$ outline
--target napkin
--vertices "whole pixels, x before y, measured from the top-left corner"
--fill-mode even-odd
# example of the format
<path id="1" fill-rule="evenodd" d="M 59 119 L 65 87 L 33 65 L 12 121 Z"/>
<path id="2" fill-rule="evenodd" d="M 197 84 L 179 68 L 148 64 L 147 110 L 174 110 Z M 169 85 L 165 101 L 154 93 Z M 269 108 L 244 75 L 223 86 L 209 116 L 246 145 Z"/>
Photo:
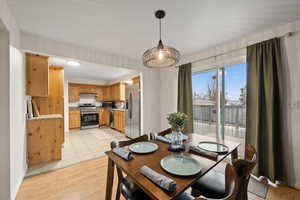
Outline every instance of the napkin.
<path id="1" fill-rule="evenodd" d="M 162 142 L 170 144 L 172 142 L 170 140 L 162 136 L 156 136 L 155 139 Z"/>
<path id="2" fill-rule="evenodd" d="M 213 152 L 206 151 L 201 149 L 196 146 L 190 146 L 190 152 L 193 152 L 200 155 L 208 158 L 213 160 L 217 160 L 218 156 L 218 154 Z"/>
<path id="3" fill-rule="evenodd" d="M 160 174 L 156 172 L 150 168 L 146 166 L 142 166 L 144 167 L 140 168 L 139 172 L 145 176 L 160 187 L 170 192 L 172 192 L 176 190 L 176 182 L 173 180 Z"/>
<path id="4" fill-rule="evenodd" d="M 123 148 L 117 148 L 119 147 L 115 148 L 111 151 L 114 153 L 124 159 L 128 161 L 132 159 L 133 159 L 133 157 L 132 153 L 128 150 Z"/>

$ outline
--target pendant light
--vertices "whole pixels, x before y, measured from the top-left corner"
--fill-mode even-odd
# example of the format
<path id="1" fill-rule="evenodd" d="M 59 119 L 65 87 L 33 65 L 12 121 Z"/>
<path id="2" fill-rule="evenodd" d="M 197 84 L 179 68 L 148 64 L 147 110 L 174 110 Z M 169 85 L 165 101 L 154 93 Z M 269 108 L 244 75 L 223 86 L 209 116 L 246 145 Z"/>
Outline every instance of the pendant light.
<path id="1" fill-rule="evenodd" d="M 165 17 L 165 11 L 161 10 L 159 10 L 155 12 L 155 17 L 160 20 L 159 21 L 159 39 L 158 46 L 150 49 L 146 50 L 143 55 L 143 63 L 146 67 L 155 68 L 160 68 L 169 67 L 173 66 L 178 63 L 180 58 L 180 54 L 179 51 L 172 47 L 163 45 L 163 43 L 161 39 L 161 19 Z"/>

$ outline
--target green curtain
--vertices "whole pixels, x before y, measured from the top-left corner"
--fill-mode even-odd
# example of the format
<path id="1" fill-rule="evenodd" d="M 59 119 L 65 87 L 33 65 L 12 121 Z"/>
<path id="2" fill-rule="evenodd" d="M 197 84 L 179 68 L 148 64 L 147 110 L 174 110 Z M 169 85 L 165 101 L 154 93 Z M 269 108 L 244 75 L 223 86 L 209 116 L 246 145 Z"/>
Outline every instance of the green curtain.
<path id="1" fill-rule="evenodd" d="M 246 143 L 251 144 L 257 149 L 258 155 L 258 164 L 254 171 L 254 175 L 267 177 L 272 181 L 278 180 L 283 181 L 283 150 L 281 140 L 282 136 L 281 111 L 282 104 L 281 100 L 283 79 L 283 71 L 280 41 L 279 37 L 247 47 L 247 104 Z"/>
<path id="2" fill-rule="evenodd" d="M 193 111 L 192 90 L 192 82 L 191 63 L 190 63 L 179 66 L 178 81 L 178 112 L 180 112 L 184 113 L 188 115 L 188 121 L 186 126 L 185 127 L 184 132 L 187 133 L 192 133 L 193 131 Z"/>

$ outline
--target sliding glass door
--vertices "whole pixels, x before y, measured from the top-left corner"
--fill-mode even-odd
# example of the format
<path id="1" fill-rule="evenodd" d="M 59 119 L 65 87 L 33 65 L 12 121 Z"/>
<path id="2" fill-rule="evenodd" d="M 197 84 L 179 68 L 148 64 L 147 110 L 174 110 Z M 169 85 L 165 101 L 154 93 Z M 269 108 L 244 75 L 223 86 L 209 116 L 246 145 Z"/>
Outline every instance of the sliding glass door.
<path id="1" fill-rule="evenodd" d="M 192 77 L 193 91 L 193 101 L 194 123 L 194 132 L 223 140 L 228 140 L 240 142 L 244 145 L 246 122 L 246 97 L 247 93 L 246 88 L 246 82 L 247 78 L 246 71 L 246 64 L 238 64 L 235 65 L 218 68 L 208 71 L 194 73 Z"/>
<path id="2" fill-rule="evenodd" d="M 218 81 L 217 76 L 217 70 L 212 70 L 193 74 L 192 78 L 193 94 L 193 118 L 194 132 L 199 134 L 213 137 L 217 137 L 217 133 L 216 131 L 218 119 L 217 110 L 218 112 L 217 105 L 218 94 L 217 91 L 218 87 L 217 82 Z"/>

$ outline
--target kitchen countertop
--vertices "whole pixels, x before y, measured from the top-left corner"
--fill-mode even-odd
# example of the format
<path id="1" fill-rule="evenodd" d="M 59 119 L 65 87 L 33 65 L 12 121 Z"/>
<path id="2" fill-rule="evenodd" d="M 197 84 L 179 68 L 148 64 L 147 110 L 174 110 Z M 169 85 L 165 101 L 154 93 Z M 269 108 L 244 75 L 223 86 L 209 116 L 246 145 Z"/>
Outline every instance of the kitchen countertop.
<path id="1" fill-rule="evenodd" d="M 120 109 L 114 108 L 111 110 L 116 111 L 125 111 L 125 109 Z"/>
<path id="2" fill-rule="evenodd" d="M 48 115 L 41 115 L 38 117 L 34 117 L 26 120 L 37 120 L 48 119 L 63 118 L 63 115 L 59 114 L 50 114 Z"/>
<path id="3" fill-rule="evenodd" d="M 125 111 L 125 109 L 112 108 L 112 109 L 108 107 L 104 107 L 98 106 L 95 108 L 100 109 L 110 109 L 114 111 L 114 110 L 119 111 Z M 70 109 L 80 109 L 80 107 L 75 107 L 71 106 L 71 107 L 68 108 Z"/>

